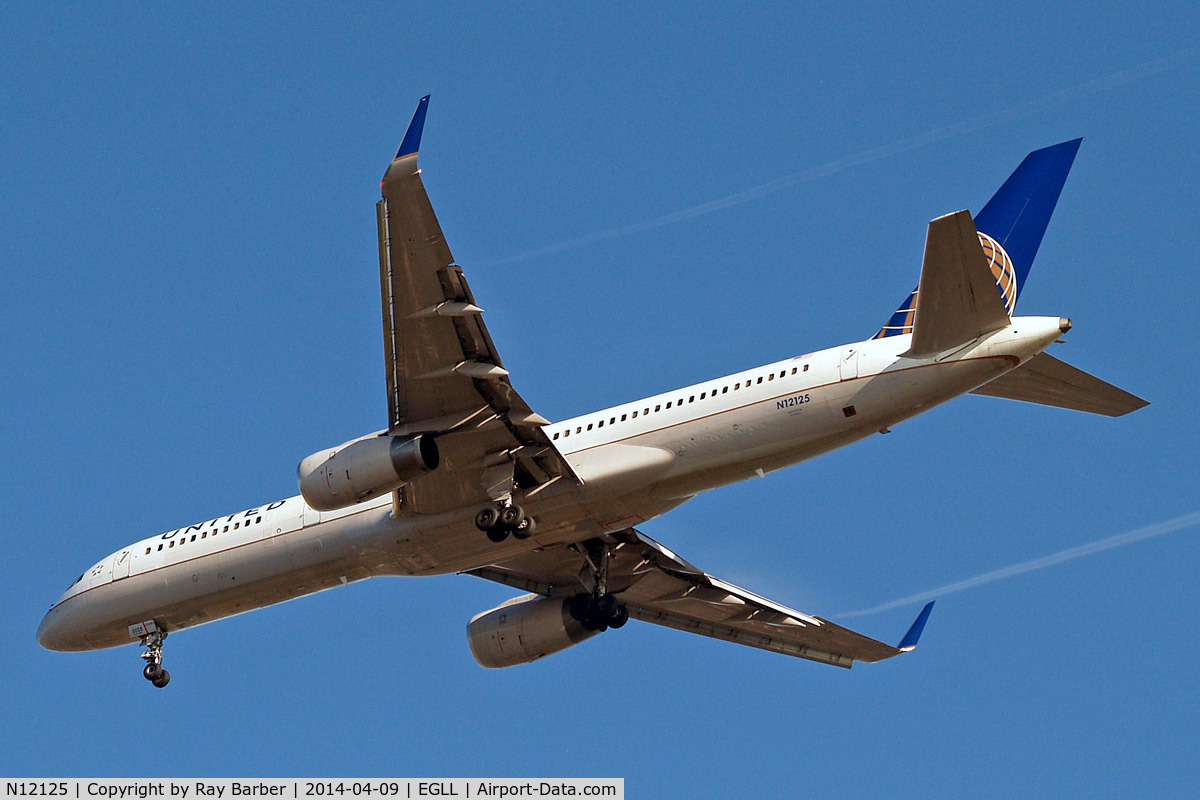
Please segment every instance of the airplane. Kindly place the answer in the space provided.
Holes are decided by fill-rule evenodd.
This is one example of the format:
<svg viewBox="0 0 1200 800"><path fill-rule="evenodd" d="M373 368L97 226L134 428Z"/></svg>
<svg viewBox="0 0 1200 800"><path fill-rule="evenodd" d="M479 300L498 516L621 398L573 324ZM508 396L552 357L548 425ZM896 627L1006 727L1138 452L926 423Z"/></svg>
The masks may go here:
<svg viewBox="0 0 1200 800"><path fill-rule="evenodd" d="M918 286L872 338L789 358L554 423L536 413L515 390L483 320L483 313L448 247L427 195L416 161L430 96L422 98L382 181L377 216L388 428L315 452L298 463L298 495L138 540L100 560L70 585L41 621L36 638L47 649L76 652L140 642L144 677L161 689L171 680L162 663L168 633L374 576L464 573L526 592L469 620L468 644L478 664L491 669L526 663L637 620L845 668L892 657L915 648L934 604L926 605L898 644L891 645L755 594L705 572L636 528L707 490L777 470L866 438L967 392L1117 417L1148 403L1044 352L1072 327L1064 317L1014 316L1015 307L1081 141L1066 141L1030 153L977 215L961 210L930 221Z"/></svg>

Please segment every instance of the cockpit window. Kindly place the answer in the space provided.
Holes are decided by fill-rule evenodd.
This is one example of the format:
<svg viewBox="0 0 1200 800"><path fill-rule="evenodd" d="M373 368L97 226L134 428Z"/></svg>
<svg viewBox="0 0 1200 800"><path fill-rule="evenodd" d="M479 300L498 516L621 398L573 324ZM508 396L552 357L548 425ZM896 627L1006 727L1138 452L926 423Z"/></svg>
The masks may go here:
<svg viewBox="0 0 1200 800"><path fill-rule="evenodd" d="M86 574L86 572L80 575L76 580L72 582L68 588L69 589L76 585L83 579Z"/></svg>

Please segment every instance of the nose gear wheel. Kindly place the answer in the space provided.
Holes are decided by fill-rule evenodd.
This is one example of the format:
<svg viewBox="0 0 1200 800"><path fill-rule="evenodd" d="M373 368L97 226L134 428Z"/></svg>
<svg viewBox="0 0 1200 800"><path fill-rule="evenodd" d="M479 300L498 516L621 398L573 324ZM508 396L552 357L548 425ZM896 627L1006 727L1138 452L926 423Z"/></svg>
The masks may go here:
<svg viewBox="0 0 1200 800"><path fill-rule="evenodd" d="M163 643L167 636L167 632L159 625L158 629L142 637L141 644L149 649L140 656L147 662L143 670L143 676L158 688L164 688L170 681L170 673L162 667L163 658L162 653Z"/></svg>

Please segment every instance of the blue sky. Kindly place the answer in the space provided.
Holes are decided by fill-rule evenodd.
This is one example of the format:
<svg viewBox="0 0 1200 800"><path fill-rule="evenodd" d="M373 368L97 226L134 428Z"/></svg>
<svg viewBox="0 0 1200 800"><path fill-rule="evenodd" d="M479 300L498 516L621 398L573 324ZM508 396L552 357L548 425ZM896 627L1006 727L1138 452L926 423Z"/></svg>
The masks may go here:
<svg viewBox="0 0 1200 800"><path fill-rule="evenodd" d="M295 493L295 464L309 452L381 427L385 418L374 221L378 182L420 95L433 93L421 156L427 189L518 390L544 416L557 419L872 334L916 283L927 221L963 207L977 211L1029 150L1082 135L1085 139L1021 300L1020 312L1071 316L1076 326L1053 353L1153 401L1118 421L975 396L962 398L870 440L773 475L702 496L644 529L708 571L803 610L834 618L1200 510L1196 480L1195 255L1200 22L1186 4L1028 4L995 6L838 4L827 9L634 4L564 11L555 5L112 6L30 4L6 9L0 35L3 261L5 532L10 567L3 620L0 775L618 776L632 797L711 796L1142 796L1191 788L1200 751L1195 702L1198 530L1193 526L943 597L915 655L849 672L636 623L534 664L497 672L477 668L465 643L464 622L513 592L469 577L372 580L172 636L166 652L173 684L161 693L145 685L135 647L81 654L46 653L32 635L48 604L95 558L155 532ZM855 628L894 641L919 609L919 602L853 619Z"/></svg>

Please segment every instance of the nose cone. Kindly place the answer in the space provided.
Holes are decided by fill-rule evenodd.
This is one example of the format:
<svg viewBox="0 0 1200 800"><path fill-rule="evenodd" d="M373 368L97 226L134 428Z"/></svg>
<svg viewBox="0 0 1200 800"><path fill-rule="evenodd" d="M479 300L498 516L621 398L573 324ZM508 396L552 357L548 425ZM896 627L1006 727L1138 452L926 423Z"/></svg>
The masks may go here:
<svg viewBox="0 0 1200 800"><path fill-rule="evenodd" d="M68 612L64 609L65 604L58 604L45 615L38 627L36 635L38 643L46 649L58 651L75 651L87 648L82 636L73 623Z"/></svg>
<svg viewBox="0 0 1200 800"><path fill-rule="evenodd" d="M59 615L56 608L52 608L43 618L37 629L37 641L42 647L52 650L60 650L64 648L58 647L59 634L56 629Z"/></svg>

